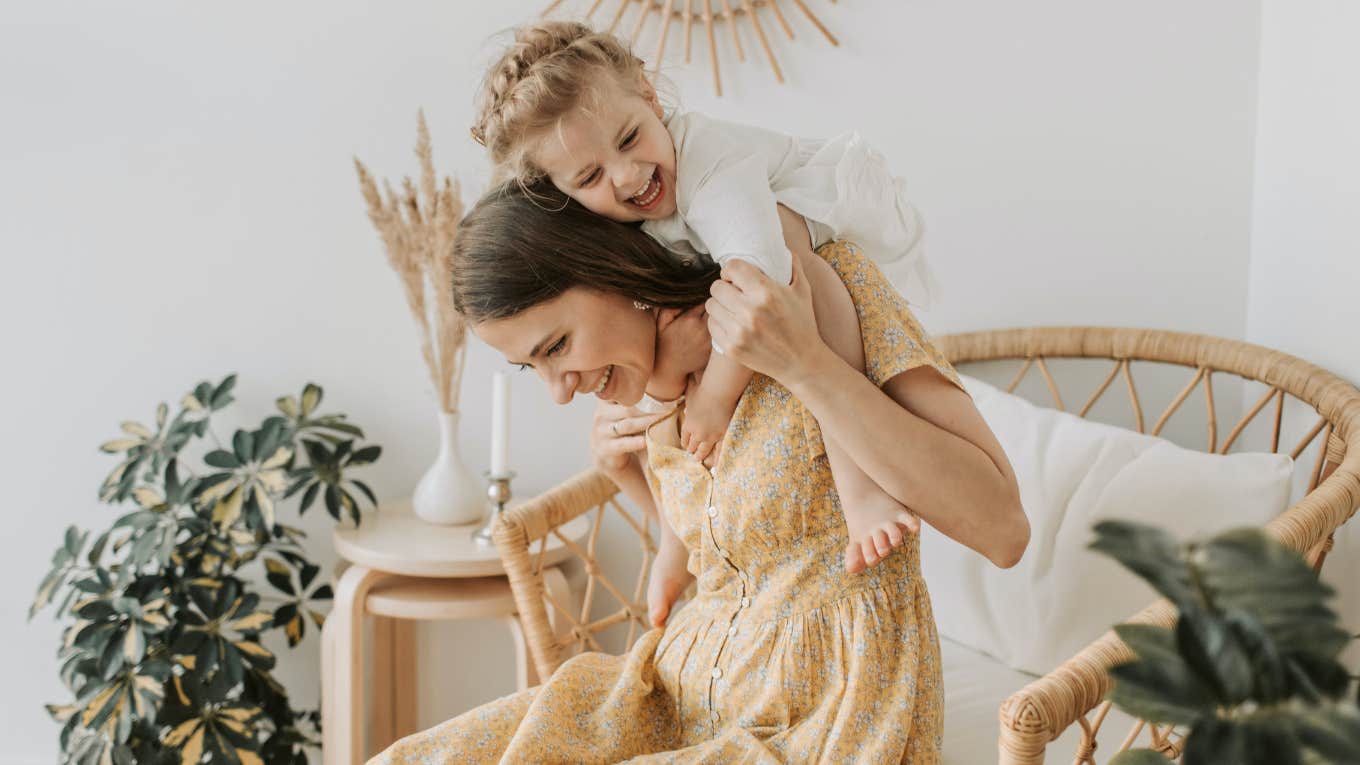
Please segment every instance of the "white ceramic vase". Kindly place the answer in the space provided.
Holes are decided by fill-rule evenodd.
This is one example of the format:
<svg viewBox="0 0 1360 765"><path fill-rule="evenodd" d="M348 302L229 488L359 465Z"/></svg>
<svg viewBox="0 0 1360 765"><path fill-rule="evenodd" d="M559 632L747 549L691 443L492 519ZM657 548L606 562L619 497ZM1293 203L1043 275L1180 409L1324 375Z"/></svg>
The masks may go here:
<svg viewBox="0 0 1360 765"><path fill-rule="evenodd" d="M476 474L463 463L458 448L457 428L459 417L457 413L440 412L441 443L436 459L417 484L413 497L413 510L418 517L429 523L440 525L470 524L482 520L486 507L486 491Z"/></svg>

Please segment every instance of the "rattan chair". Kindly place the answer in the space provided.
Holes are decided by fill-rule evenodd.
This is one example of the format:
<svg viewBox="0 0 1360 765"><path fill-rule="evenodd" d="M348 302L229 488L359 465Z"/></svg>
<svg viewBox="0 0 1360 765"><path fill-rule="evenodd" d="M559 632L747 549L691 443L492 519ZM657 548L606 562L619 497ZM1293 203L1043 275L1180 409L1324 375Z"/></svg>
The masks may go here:
<svg viewBox="0 0 1360 765"><path fill-rule="evenodd" d="M1287 354L1243 342L1172 331L1083 327L1046 327L948 335L934 341L963 372L982 361L1020 364L1006 389L1036 388L1034 368L1055 408L1067 409L1053 371L1077 358L1103 368L1078 414L1084 417L1110 412L1111 401L1103 398L1118 376L1129 399L1123 414L1137 431L1161 435L1197 387L1203 389L1207 452L1226 453L1258 432L1265 442L1252 450L1279 452L1286 423L1302 412L1307 419L1289 453L1295 460L1301 497L1265 527L1272 536L1301 553L1319 570L1333 542L1333 533L1360 507L1360 390L1333 374ZM587 472L502 515L495 530L495 542L503 558L539 677L546 677L578 650L605 650L604 632L616 631L608 650L625 650L647 628L644 598L647 571L655 548L654 522L619 504L615 485L597 472ZM1054 762L1095 765L1096 738L1111 706L1103 699L1111 683L1106 669L1133 656L1111 630L1056 669L1019 689L1000 706L999 762L1008 765ZM588 580L581 606L545 599L541 545L561 524L584 513L594 513L592 532L584 546L564 540L581 559ZM605 517L618 512L641 543L641 566L628 587L613 582L595 559ZM1188 368L1188 378L1148 428L1149 417L1133 377L1152 367L1173 371L1177 366ZM1157 748L1170 759L1179 758L1183 732L1138 722L1117 751L1136 745ZM1220 439L1215 381L1240 377L1236 391L1218 383L1219 401L1244 393L1242 413ZM1131 621L1171 626L1176 614L1163 599L1130 616ZM1046 752L1048 745L1075 724L1082 729L1077 751ZM594 600L602 592L619 603L617 609L595 618ZM564 618L549 621L550 608ZM1264 424L1256 418L1270 407Z"/></svg>

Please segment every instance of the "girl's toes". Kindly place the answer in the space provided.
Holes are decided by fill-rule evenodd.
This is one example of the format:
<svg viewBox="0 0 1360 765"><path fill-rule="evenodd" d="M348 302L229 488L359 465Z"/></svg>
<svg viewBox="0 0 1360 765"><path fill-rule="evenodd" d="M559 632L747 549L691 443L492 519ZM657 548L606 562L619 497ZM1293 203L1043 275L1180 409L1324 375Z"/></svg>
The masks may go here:
<svg viewBox="0 0 1360 765"><path fill-rule="evenodd" d="M847 548L845 554L845 567L847 572L852 573L857 573L863 570L867 567L860 545L857 543L851 543Z"/></svg>
<svg viewBox="0 0 1360 765"><path fill-rule="evenodd" d="M903 543L904 539L902 529L896 522L888 525L886 532L887 538L893 548L898 547Z"/></svg>
<svg viewBox="0 0 1360 765"><path fill-rule="evenodd" d="M892 547L887 534L882 528L874 530L872 537L873 543L880 558L885 557L891 552Z"/></svg>
<svg viewBox="0 0 1360 765"><path fill-rule="evenodd" d="M918 516L908 511L898 513L897 522L909 532L913 534L919 534L920 530L920 520Z"/></svg>
<svg viewBox="0 0 1360 765"><path fill-rule="evenodd" d="M872 537L870 539L860 543L863 553L866 566L871 567L880 562L881 558L875 547Z"/></svg>

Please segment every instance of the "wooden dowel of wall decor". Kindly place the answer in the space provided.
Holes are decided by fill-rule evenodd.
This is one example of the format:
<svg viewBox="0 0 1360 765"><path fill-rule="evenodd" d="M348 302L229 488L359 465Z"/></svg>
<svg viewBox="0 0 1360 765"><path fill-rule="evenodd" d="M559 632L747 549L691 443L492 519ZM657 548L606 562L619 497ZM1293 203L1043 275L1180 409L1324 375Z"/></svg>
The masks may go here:
<svg viewBox="0 0 1360 765"><path fill-rule="evenodd" d="M758 39L771 66L777 81L782 84L784 80L781 69L770 47L755 9L750 0L741 0L750 18Z"/></svg>
<svg viewBox="0 0 1360 765"><path fill-rule="evenodd" d="M683 20L684 26L684 37L683 41L684 49L684 62L688 65L691 61L691 45L693 21L692 4L694 0L684 0L685 3Z"/></svg>
<svg viewBox="0 0 1360 765"><path fill-rule="evenodd" d="M728 20L739 62L745 63L744 49L741 42L736 16L730 4L729 0L722 0L722 4L725 18Z"/></svg>
<svg viewBox="0 0 1360 765"><path fill-rule="evenodd" d="M630 4L631 0L620 0L618 8L609 25L606 31L610 34L613 34L616 27Z"/></svg>
<svg viewBox="0 0 1360 765"><path fill-rule="evenodd" d="M563 0L552 0L552 2L541 11L539 15L541 16L545 16L557 8L561 4Z"/></svg>
<svg viewBox="0 0 1360 765"><path fill-rule="evenodd" d="M837 38L833 35L829 31L817 17L807 6L803 0L792 0L795 4L809 20L826 38L834 47L839 45Z"/></svg>
<svg viewBox="0 0 1360 765"><path fill-rule="evenodd" d="M715 94L721 97L722 91L716 45L711 8L707 0L700 0L703 4L702 17L706 30L714 79Z"/></svg>
<svg viewBox="0 0 1360 765"><path fill-rule="evenodd" d="M635 47L638 39L647 19L653 11L654 7L652 3L648 1L644 1L638 18L630 35L630 46Z"/></svg>
<svg viewBox="0 0 1360 765"><path fill-rule="evenodd" d="M796 38L793 30L789 24L780 7L778 0L774 0L768 4L779 23L791 41Z"/></svg>
<svg viewBox="0 0 1360 765"><path fill-rule="evenodd" d="M603 2L603 0L594 0L594 1L586 13L584 18L588 19L592 17L594 13L600 6Z"/></svg>
<svg viewBox="0 0 1360 765"><path fill-rule="evenodd" d="M662 24L660 36L654 58L653 70L658 72L661 67L662 61L666 47L669 30L672 20L672 11L675 0L666 0L662 13Z"/></svg>

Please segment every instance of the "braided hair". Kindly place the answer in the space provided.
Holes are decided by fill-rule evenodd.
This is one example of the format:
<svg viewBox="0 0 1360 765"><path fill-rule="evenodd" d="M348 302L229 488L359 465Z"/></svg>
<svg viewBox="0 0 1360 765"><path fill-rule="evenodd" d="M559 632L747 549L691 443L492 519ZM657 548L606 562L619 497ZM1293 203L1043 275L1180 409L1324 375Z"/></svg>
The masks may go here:
<svg viewBox="0 0 1360 765"><path fill-rule="evenodd" d="M472 137L489 150L498 180L513 179L526 185L543 176L542 170L533 166L527 155L530 142L578 106L584 96L594 93L602 74L613 76L621 86L640 89L643 75L643 64L620 39L575 21L544 21L516 28L513 43L487 73L481 89L476 119L471 129Z"/></svg>

